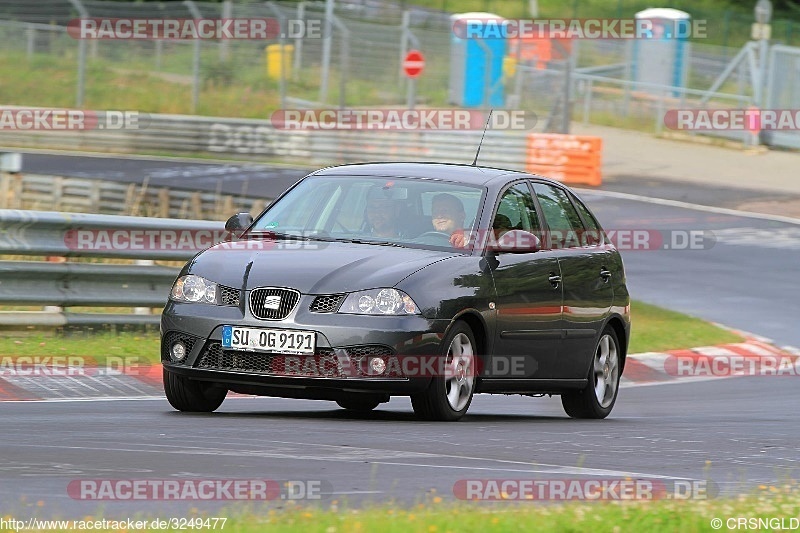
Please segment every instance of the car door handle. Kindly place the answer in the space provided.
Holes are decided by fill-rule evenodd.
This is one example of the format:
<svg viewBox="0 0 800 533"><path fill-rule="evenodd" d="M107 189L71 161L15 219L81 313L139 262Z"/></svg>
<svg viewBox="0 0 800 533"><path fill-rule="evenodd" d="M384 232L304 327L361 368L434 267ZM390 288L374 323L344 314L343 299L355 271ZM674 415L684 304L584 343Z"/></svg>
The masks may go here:
<svg viewBox="0 0 800 533"><path fill-rule="evenodd" d="M548 279L553 288L558 288L559 285L561 281L561 276L551 272Z"/></svg>
<svg viewBox="0 0 800 533"><path fill-rule="evenodd" d="M611 279L612 273L604 267L602 267L600 271L600 277L604 280L602 281L607 282Z"/></svg>

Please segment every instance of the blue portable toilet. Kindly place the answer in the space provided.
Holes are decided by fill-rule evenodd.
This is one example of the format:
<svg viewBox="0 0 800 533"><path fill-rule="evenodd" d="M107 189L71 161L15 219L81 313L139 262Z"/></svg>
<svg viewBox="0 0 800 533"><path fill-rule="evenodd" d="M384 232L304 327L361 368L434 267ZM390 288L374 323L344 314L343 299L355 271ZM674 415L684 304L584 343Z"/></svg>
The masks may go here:
<svg viewBox="0 0 800 533"><path fill-rule="evenodd" d="M465 13L451 15L452 30L449 96L449 103L466 107L503 107L505 102L503 80L503 64L506 51L505 18L489 13Z"/></svg>
<svg viewBox="0 0 800 533"><path fill-rule="evenodd" d="M688 72L690 44L688 40L691 33L691 16L687 13L673 8L652 8L636 13L635 18L638 22L645 19L652 23L652 37L633 40L632 67L632 80L640 82L644 82L664 86L685 87ZM642 92L661 92L654 88L643 87Z"/></svg>

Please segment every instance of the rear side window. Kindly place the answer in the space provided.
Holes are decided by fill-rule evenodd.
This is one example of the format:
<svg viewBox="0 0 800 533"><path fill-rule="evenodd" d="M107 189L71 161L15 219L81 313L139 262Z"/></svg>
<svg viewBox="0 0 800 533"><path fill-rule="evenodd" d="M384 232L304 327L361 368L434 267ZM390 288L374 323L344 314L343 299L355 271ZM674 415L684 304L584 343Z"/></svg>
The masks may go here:
<svg viewBox="0 0 800 533"><path fill-rule="evenodd" d="M586 245L597 245L605 242L609 242L604 232L595 218L588 209L578 198L573 195L570 195L573 203L581 215L585 223L587 229L582 242Z"/></svg>
<svg viewBox="0 0 800 533"><path fill-rule="evenodd" d="M584 231L583 223L577 211L564 191L560 188L542 183L533 183L533 188L542 210L544 218L549 228L550 244L552 248L564 248L581 246L581 236Z"/></svg>

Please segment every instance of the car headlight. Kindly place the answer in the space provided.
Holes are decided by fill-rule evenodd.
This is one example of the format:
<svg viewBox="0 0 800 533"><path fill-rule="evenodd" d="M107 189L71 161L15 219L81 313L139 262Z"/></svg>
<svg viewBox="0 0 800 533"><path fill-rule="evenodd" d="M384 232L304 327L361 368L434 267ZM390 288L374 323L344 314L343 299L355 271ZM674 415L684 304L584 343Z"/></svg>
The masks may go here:
<svg viewBox="0 0 800 533"><path fill-rule="evenodd" d="M218 304L218 291L217 284L199 276L193 275L186 275L178 278L173 285L170 296L173 300L197 303L201 303Z"/></svg>
<svg viewBox="0 0 800 533"><path fill-rule="evenodd" d="M338 313L372 315L402 315L419 314L416 304L405 292L392 288L382 288L356 292L348 294Z"/></svg>

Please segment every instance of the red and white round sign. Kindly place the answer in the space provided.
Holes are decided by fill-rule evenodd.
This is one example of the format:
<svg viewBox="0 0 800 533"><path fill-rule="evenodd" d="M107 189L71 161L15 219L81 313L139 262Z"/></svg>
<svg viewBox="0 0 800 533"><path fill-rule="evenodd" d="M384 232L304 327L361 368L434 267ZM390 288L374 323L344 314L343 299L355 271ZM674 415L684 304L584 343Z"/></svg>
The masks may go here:
<svg viewBox="0 0 800 533"><path fill-rule="evenodd" d="M410 50L407 54L402 65L405 75L410 78L415 78L419 76L424 69L425 63L424 57L420 51L416 50Z"/></svg>

